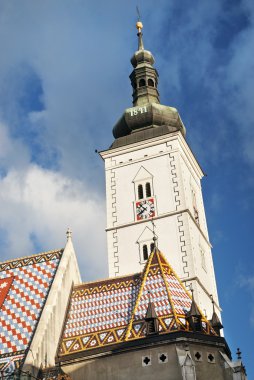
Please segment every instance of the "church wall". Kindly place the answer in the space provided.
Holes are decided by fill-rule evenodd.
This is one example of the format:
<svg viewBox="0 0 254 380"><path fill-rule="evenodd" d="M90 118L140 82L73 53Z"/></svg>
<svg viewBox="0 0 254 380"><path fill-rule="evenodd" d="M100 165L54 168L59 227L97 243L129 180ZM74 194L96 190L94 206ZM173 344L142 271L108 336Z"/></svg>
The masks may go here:
<svg viewBox="0 0 254 380"><path fill-rule="evenodd" d="M196 203L196 207L198 212L198 222L201 229L208 240L208 233L205 212L202 193L201 182L201 178L199 174L195 171L193 167L190 163L190 158L187 150L180 145L179 150L177 164L177 170L180 180L180 190L183 198L185 202L185 207L189 209L195 220L194 207L194 201L193 196L195 196ZM182 206L184 207L184 203Z"/></svg>
<svg viewBox="0 0 254 380"><path fill-rule="evenodd" d="M146 228L146 223L141 223L130 226L128 229L122 228L118 230L118 241L119 247L124 247L125 254L119 255L119 263L120 267L125 269L125 274L139 272L144 268L146 261L142 260L142 241L140 244L140 250L138 240ZM178 274L181 273L182 268L178 257L175 252L178 252L178 234L176 224L176 215L175 217L156 220L156 232L158 235L158 245L161 251L166 253L165 255L174 269ZM148 223L149 232L147 237L151 243L153 237L152 224ZM168 238L170 231L174 231L170 240ZM129 239L131 235L132 239Z"/></svg>
<svg viewBox="0 0 254 380"><path fill-rule="evenodd" d="M217 305L217 313L220 314L220 310L218 304L218 298L213 263L212 255L207 226L201 186L200 177L193 165L190 165L191 159L188 150L185 149L183 144L181 144L179 156L177 161L178 165L179 176L181 177L181 186L179 186L185 198L186 206L190 212L186 221L189 226L184 229L189 231L189 236L191 240L191 243L189 247L189 257L192 262L192 271L189 272L189 277L192 278L198 276L199 279L203 286L195 285L198 292L198 302L201 308L206 310L206 311L210 317L212 310L209 296L212 294ZM198 210L198 223L195 219L193 200L193 192L195 193L197 212ZM202 288L205 287L206 291Z"/></svg>
<svg viewBox="0 0 254 380"><path fill-rule="evenodd" d="M66 366L62 366L63 370L71 376L72 380L81 380L85 379L94 380L124 380L129 379L152 380L156 379L163 380L180 380L184 379L199 380L209 380L213 379L220 380L233 380L232 372L225 369L224 361L219 351L220 347L191 343L192 344L182 343L175 344L171 343L169 344L162 344L158 346L152 346L112 355L96 357ZM194 377L184 377L183 372L185 371ZM186 355L190 358L190 362L186 362Z"/></svg>

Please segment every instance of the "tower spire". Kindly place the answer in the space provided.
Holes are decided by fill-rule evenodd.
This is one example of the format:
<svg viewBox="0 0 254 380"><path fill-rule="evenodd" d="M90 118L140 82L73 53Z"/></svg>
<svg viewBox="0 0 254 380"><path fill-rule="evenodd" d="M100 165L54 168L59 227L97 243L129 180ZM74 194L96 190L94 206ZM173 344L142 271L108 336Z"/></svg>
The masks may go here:
<svg viewBox="0 0 254 380"><path fill-rule="evenodd" d="M214 300L212 295L210 295L212 304L213 306L213 310L212 319L210 321L211 324L216 333L220 336L220 331L223 327L223 326L215 310L215 305Z"/></svg>
<svg viewBox="0 0 254 380"><path fill-rule="evenodd" d="M202 323L201 321L202 317L198 307L195 301L194 296L194 290L191 284L191 288L190 288L192 295L192 301L190 310L187 314L187 319L192 330L195 331L202 331Z"/></svg>
<svg viewBox="0 0 254 380"><path fill-rule="evenodd" d="M159 93L157 89L158 81L158 74L157 70L153 66L154 62L154 58L151 52L144 49L143 36L142 30L143 26L142 22L139 19L136 24L138 40L138 50L134 54L131 60L134 69L130 76L131 82L133 89L133 106L141 106L145 105L149 103L160 103L159 98Z"/></svg>
<svg viewBox="0 0 254 380"><path fill-rule="evenodd" d="M162 105L160 103L158 88L158 72L153 66L155 61L152 53L144 48L143 35L143 25L141 21L139 12L137 7L138 19L136 23L138 42L138 47L131 59L131 63L133 67L133 71L129 76L133 90L132 96L133 100L133 107L127 108L121 118L118 120L113 129L113 134L116 139L130 135L135 134L129 138L117 140L111 147L126 145L133 142L143 141L144 139L177 131L180 131L185 138L185 128L177 111L175 108Z"/></svg>

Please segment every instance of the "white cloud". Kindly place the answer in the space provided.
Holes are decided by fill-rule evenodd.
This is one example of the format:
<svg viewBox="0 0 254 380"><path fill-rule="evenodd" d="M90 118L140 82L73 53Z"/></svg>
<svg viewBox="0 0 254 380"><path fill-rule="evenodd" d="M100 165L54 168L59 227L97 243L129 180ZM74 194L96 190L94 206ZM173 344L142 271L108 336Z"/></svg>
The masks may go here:
<svg viewBox="0 0 254 380"><path fill-rule="evenodd" d="M0 227L7 235L7 246L2 248L2 255L6 258L11 256L18 257L35 253L32 236L36 238L37 244L46 249L58 248L65 245L65 232L69 226L73 231L74 244L80 265L87 280L91 279L96 272L99 277L106 276L107 271L106 256L104 201L97 196L88 192L84 184L76 180L70 179L58 173L43 169L35 165L30 165L23 170L12 169L0 182L0 200L1 204Z"/></svg>
<svg viewBox="0 0 254 380"><path fill-rule="evenodd" d="M24 167L28 164L30 159L28 150L26 146L18 139L11 138L9 132L8 126L0 121L0 166L4 169L13 168L20 169Z"/></svg>

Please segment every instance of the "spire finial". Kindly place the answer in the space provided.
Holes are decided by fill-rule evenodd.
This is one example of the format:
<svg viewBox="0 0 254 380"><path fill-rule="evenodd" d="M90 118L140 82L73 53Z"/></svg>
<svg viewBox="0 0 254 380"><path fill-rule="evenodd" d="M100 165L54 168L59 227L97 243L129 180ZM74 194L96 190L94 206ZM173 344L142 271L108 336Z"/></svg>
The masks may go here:
<svg viewBox="0 0 254 380"><path fill-rule="evenodd" d="M157 237L155 233L155 229L156 227L153 219L151 219L152 226L153 230L152 233L153 231L153 236L154 248L157 249Z"/></svg>
<svg viewBox="0 0 254 380"><path fill-rule="evenodd" d="M242 354L239 348L237 348L237 352L236 352L238 360L242 359L241 358L241 354Z"/></svg>
<svg viewBox="0 0 254 380"><path fill-rule="evenodd" d="M67 241L71 240L72 236L72 232L70 228L68 228L66 232L67 240Z"/></svg>
<svg viewBox="0 0 254 380"><path fill-rule="evenodd" d="M137 35L138 37L138 50L144 50L144 46L142 38L142 31L143 25L141 21L140 20L140 14L139 9L140 8L136 7L138 18L138 20L136 24L136 27L138 31Z"/></svg>
<svg viewBox="0 0 254 380"><path fill-rule="evenodd" d="M141 33L143 26L142 22L141 21L137 21L136 26L137 30L138 28L138 33Z"/></svg>

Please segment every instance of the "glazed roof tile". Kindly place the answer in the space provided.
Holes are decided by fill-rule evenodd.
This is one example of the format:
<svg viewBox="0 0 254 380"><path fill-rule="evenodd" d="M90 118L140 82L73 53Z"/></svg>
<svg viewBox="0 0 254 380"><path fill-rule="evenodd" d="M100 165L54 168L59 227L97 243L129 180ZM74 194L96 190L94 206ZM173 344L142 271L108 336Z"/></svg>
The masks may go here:
<svg viewBox="0 0 254 380"><path fill-rule="evenodd" d="M95 349L103 348L115 344L146 338L146 326L144 322L150 298L158 318L160 334L181 330L188 331L189 327L186 317L191 308L192 298L162 254L156 249L151 254L143 272L138 274L89 283L85 283L75 287L72 293L66 320L58 352L59 360L67 360L69 355L88 353ZM202 315L203 333L215 335L207 319Z"/></svg>
<svg viewBox="0 0 254 380"><path fill-rule="evenodd" d="M0 373L11 373L15 368L19 367L24 360L48 294L62 255L63 250L55 250L31 256L0 263Z"/></svg>

